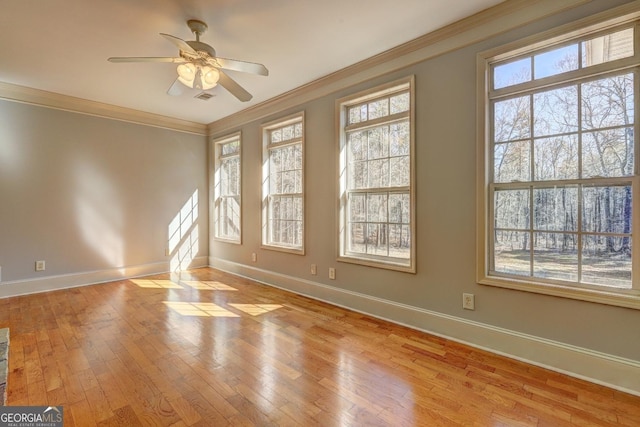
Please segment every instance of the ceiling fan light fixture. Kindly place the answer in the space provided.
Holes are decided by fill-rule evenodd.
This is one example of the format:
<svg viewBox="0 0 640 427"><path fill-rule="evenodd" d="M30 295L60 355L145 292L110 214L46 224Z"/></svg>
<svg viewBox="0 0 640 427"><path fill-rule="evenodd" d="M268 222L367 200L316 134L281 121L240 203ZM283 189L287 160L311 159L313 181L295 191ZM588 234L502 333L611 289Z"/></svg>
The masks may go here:
<svg viewBox="0 0 640 427"><path fill-rule="evenodd" d="M192 63L184 63L177 66L178 79L181 83L190 88L195 88L206 90L210 89L216 86L219 79L219 72L216 68L208 66L201 67ZM199 82L195 81L199 78Z"/></svg>
<svg viewBox="0 0 640 427"><path fill-rule="evenodd" d="M184 63L186 64L181 64L177 66L178 79L181 83L188 87L193 88L194 81L196 73L196 66L191 63Z"/></svg>
<svg viewBox="0 0 640 427"><path fill-rule="evenodd" d="M217 85L220 75L219 71L215 67L205 66L202 70L202 85L204 90L209 89L214 87Z"/></svg>

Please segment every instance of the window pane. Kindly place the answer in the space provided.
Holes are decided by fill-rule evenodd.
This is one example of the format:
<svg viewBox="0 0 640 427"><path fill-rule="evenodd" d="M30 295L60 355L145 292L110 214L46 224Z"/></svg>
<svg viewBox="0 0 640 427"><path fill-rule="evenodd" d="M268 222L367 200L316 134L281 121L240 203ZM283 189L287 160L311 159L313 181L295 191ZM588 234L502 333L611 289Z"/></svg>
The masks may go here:
<svg viewBox="0 0 640 427"><path fill-rule="evenodd" d="M368 162L354 162L350 165L349 184L349 189L362 189L367 187L368 169Z"/></svg>
<svg viewBox="0 0 640 427"><path fill-rule="evenodd" d="M616 177L629 176L633 174L634 150L634 145L633 128L622 128L620 129L612 129L595 132L585 133L582 140L583 150L582 157L583 167L583 178L596 177Z"/></svg>
<svg viewBox="0 0 640 427"><path fill-rule="evenodd" d="M528 232L506 231L499 230L495 232L494 241L494 270L501 273L530 276L530 245Z"/></svg>
<svg viewBox="0 0 640 427"><path fill-rule="evenodd" d="M277 129L270 132L271 139L270 142L273 143L281 142L282 140L282 131L281 129Z"/></svg>
<svg viewBox="0 0 640 427"><path fill-rule="evenodd" d="M387 222L388 218L387 201L387 194L380 194L369 193L367 196L367 222Z"/></svg>
<svg viewBox="0 0 640 427"><path fill-rule="evenodd" d="M534 79L538 79L559 74L561 73L578 69L578 44L575 44L566 46L543 53L534 56Z"/></svg>
<svg viewBox="0 0 640 427"><path fill-rule="evenodd" d="M390 97L390 113L393 114L408 111L410 107L410 98L409 93L405 93L397 95Z"/></svg>
<svg viewBox="0 0 640 427"><path fill-rule="evenodd" d="M389 223L406 224L410 224L410 197L408 193L399 194L395 193L389 195Z"/></svg>
<svg viewBox="0 0 640 427"><path fill-rule="evenodd" d="M410 136L409 121L391 124L389 127L389 150L391 156L408 155L410 154Z"/></svg>
<svg viewBox="0 0 640 427"><path fill-rule="evenodd" d="M627 237L599 236L583 236L582 263L582 281L586 283L621 288L631 288L631 276L632 272L631 255L631 238Z"/></svg>
<svg viewBox="0 0 640 427"><path fill-rule="evenodd" d="M578 281L578 264L577 235L573 234L553 233L534 233L534 276L550 279L554 279L574 281Z"/></svg>
<svg viewBox="0 0 640 427"><path fill-rule="evenodd" d="M578 127L578 95L577 86L570 86L566 87L537 93L533 96L534 108L534 136L544 136L560 134L577 131Z"/></svg>
<svg viewBox="0 0 640 427"><path fill-rule="evenodd" d="M582 66L586 67L633 56L634 52L633 41L634 28L630 28L620 31L591 39L582 43Z"/></svg>
<svg viewBox="0 0 640 427"><path fill-rule="evenodd" d="M239 141L232 141L234 142L224 143L226 144L221 144L221 154L224 155L234 154L239 152L240 145Z"/></svg>
<svg viewBox="0 0 640 427"><path fill-rule="evenodd" d="M367 226L367 239L366 243L367 247L367 254L382 256L388 256L388 224L373 224L369 223Z"/></svg>
<svg viewBox="0 0 640 427"><path fill-rule="evenodd" d="M282 129L282 140L285 141L293 139L295 134L294 131L294 125L289 125L291 126L287 126Z"/></svg>
<svg viewBox="0 0 640 427"><path fill-rule="evenodd" d="M621 126L627 126L634 123L634 81L633 74L625 74L584 83L581 85L582 95L582 128L595 130L608 127Z"/></svg>
<svg viewBox="0 0 640 427"><path fill-rule="evenodd" d="M389 156L389 128L386 126L372 129L367 132L368 140L368 159L374 159Z"/></svg>
<svg viewBox="0 0 640 427"><path fill-rule="evenodd" d="M524 96L497 102L494 105L494 141L498 142L513 141L527 138L531 136L530 127L531 122L530 115L530 96Z"/></svg>
<svg viewBox="0 0 640 427"><path fill-rule="evenodd" d="M367 225L362 223L352 223L348 225L349 229L349 251L352 252L364 254L366 253L366 231Z"/></svg>
<svg viewBox="0 0 640 427"><path fill-rule="evenodd" d="M381 188L389 186L389 159L381 159L379 160L373 160L369 162L368 169L369 174L368 178L367 187L370 188Z"/></svg>
<svg viewBox="0 0 640 427"><path fill-rule="evenodd" d="M530 141L520 141L518 142L496 144L494 147L494 182L500 182L530 181Z"/></svg>
<svg viewBox="0 0 640 427"><path fill-rule="evenodd" d="M390 186L408 186L410 183L410 161L409 156L402 156L404 157L390 158Z"/></svg>
<svg viewBox="0 0 640 427"><path fill-rule="evenodd" d="M388 98L385 98L368 104L368 119L370 120L382 117L389 116L389 102Z"/></svg>
<svg viewBox="0 0 640 427"><path fill-rule="evenodd" d="M632 199L631 186L592 186L583 188L583 212L582 217L583 231L597 233L608 233L627 234L631 232L632 216ZM612 250L611 246L607 247Z"/></svg>
<svg viewBox="0 0 640 427"><path fill-rule="evenodd" d="M349 223L358 222L362 222L366 221L366 196L362 194L349 194Z"/></svg>
<svg viewBox="0 0 640 427"><path fill-rule="evenodd" d="M538 139L534 141L534 168L535 180L550 180L573 179L578 178L578 140L577 135L567 135Z"/></svg>
<svg viewBox="0 0 640 427"><path fill-rule="evenodd" d="M389 256L397 258L410 259L410 248L411 242L410 227L407 225L389 225Z"/></svg>
<svg viewBox="0 0 640 427"><path fill-rule="evenodd" d="M530 228L529 219L529 190L497 190L494 194L494 204L495 226L496 228L525 230Z"/></svg>
<svg viewBox="0 0 640 427"><path fill-rule="evenodd" d="M578 191L577 187L557 187L555 188L534 189L534 227L537 230L554 231L577 231L578 211Z"/></svg>
<svg viewBox="0 0 640 427"><path fill-rule="evenodd" d="M493 76L494 88L498 89L510 86L529 81L531 80L531 58L527 57L519 60L495 66L493 70Z"/></svg>
<svg viewBox="0 0 640 427"><path fill-rule="evenodd" d="M348 141L350 152L350 160L365 160L367 157L367 151L366 132L353 132L348 135Z"/></svg>
<svg viewBox="0 0 640 427"><path fill-rule="evenodd" d="M230 238L239 237L240 233L240 209L239 198L225 197L220 199L217 225L218 237Z"/></svg>

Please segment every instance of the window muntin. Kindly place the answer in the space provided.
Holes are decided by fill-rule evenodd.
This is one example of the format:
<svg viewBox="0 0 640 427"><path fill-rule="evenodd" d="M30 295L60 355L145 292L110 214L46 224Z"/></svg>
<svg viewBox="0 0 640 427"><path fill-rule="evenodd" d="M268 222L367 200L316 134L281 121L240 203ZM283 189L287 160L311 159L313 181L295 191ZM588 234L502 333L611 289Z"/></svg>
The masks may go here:
<svg viewBox="0 0 640 427"><path fill-rule="evenodd" d="M216 238L239 243L241 239L241 149L240 133L214 141L215 164L214 181L214 234Z"/></svg>
<svg viewBox="0 0 640 427"><path fill-rule="evenodd" d="M413 234L414 218L413 208L412 123L412 78L397 84L339 101L341 149L340 153L342 177L340 181L340 260L406 271L415 271Z"/></svg>
<svg viewBox="0 0 640 427"><path fill-rule="evenodd" d="M297 252L304 252L304 117L302 113L292 117L276 123L263 126L264 149L263 154L264 181L263 186L263 246Z"/></svg>
<svg viewBox="0 0 640 427"><path fill-rule="evenodd" d="M490 82L494 89L488 89L489 157L488 208L486 244L488 252L485 284L494 284L491 278L523 281L536 285L562 285L574 288L636 293L640 286L632 280L635 272L632 250L633 214L637 190L636 93L638 85L638 60L634 43L636 27L626 26L583 36L556 46L543 47L513 59L489 61Z"/></svg>

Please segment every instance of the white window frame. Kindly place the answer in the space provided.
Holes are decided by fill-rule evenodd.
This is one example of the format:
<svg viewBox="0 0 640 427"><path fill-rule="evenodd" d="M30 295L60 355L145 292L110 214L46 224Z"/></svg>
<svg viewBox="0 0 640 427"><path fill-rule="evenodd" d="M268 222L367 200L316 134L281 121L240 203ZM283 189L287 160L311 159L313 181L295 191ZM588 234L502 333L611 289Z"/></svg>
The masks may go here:
<svg viewBox="0 0 640 427"><path fill-rule="evenodd" d="M262 248L302 255L305 253L305 237L306 233L305 220L306 215L305 202L305 116L304 111L261 125L261 131L263 144L262 161ZM302 163L301 180L301 193L280 194L276 195L271 194L270 179L271 179L270 162L270 150L276 149L299 144L301 148ZM272 238L273 227L270 218L271 213L270 210L272 200L277 197L285 197L300 198L302 206L301 230L301 242L297 245L276 243ZM287 127L298 123L302 124L302 132L299 138L293 138L282 142L272 143L270 136L272 131Z"/></svg>
<svg viewBox="0 0 640 427"><path fill-rule="evenodd" d="M337 260L343 262L410 273L416 273L416 233L415 162L415 78L413 75L344 97L336 100L336 139L338 143L338 216L337 221L339 225L338 236ZM348 147L347 133L355 129L363 129L388 123L392 123L401 120L408 120L410 137L409 145L409 184L401 187L370 188L357 190L349 188ZM388 256L358 253L349 251L349 235L348 212L349 194L355 192L378 194L400 192L409 194L410 211L409 216L410 249L408 259ZM371 101L392 96L406 91L409 95L409 111L365 121L354 126L348 124L348 113L349 107Z"/></svg>
<svg viewBox="0 0 640 427"><path fill-rule="evenodd" d="M640 37L639 12L623 6L507 45L478 54L477 67L477 136L477 234L477 282L481 284L618 306L640 309L640 245L637 240L640 228L640 178L638 174L639 167L640 113ZM493 171L492 135L493 129L491 107L492 99L497 99L504 94L530 93L536 89L541 92L559 82L579 82L592 77L625 71L634 74L634 175L622 178L590 178L590 183L596 185L614 185L624 182L631 185L632 199L632 211L631 234L633 241L632 258L631 289L625 289L581 283L542 279L535 277L523 277L493 272L491 267L493 226L493 200L491 196L492 189L501 186L509 190L511 184L493 184L492 179ZM635 26L634 56L616 60L517 85L512 88L492 89L492 63L523 57L578 40L594 37ZM531 188L553 186L554 182L535 181L531 176ZM583 185L587 179L576 179L575 185ZM581 235L585 232L579 229L574 234ZM568 180L561 185L569 185Z"/></svg>
<svg viewBox="0 0 640 427"><path fill-rule="evenodd" d="M241 131L211 141L214 160L214 164L212 184L212 196L211 225L215 239L221 241L238 244L242 244L242 140ZM221 193L221 167L224 161L237 158L238 162L238 170L237 183L238 193L235 197L231 196L226 196ZM236 237L223 234L220 229L220 217L224 212L221 207L226 200L224 199L233 199L237 205L238 215L238 232ZM225 145L236 141L239 145L237 153L227 154L222 154L222 147Z"/></svg>

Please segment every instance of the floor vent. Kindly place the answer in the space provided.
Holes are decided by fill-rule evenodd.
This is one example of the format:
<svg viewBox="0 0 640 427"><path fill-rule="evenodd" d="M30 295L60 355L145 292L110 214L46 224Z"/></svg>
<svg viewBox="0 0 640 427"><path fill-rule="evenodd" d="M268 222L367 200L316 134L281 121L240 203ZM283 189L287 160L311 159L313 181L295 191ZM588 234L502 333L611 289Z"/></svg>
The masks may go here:
<svg viewBox="0 0 640 427"><path fill-rule="evenodd" d="M215 96L215 95L206 92L202 92L195 96L195 98L200 99L206 101Z"/></svg>

